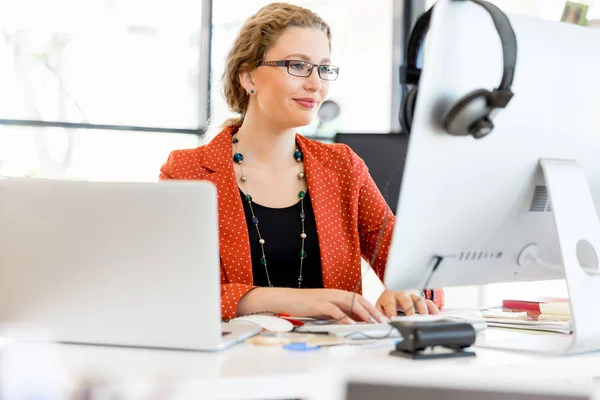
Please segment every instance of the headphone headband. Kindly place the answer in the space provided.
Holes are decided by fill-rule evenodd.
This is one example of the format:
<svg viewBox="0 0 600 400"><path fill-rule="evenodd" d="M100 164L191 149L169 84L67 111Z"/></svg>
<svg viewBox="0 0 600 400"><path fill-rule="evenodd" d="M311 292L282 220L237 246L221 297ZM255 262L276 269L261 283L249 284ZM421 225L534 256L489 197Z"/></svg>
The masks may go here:
<svg viewBox="0 0 600 400"><path fill-rule="evenodd" d="M516 36L508 18L497 6L482 0L468 0L481 6L490 14L501 41L503 53L503 75L500 84L496 90L503 92L509 91L513 81L516 66L517 50L517 43ZM404 85L418 85L421 73L421 69L417 67L417 63L419 51L422 46L429 28L432 12L435 5L419 17L412 31L409 39L405 57L405 62L400 72L400 82ZM453 0L456 1L466 1L464 0Z"/></svg>
<svg viewBox="0 0 600 400"><path fill-rule="evenodd" d="M405 84L418 85L420 78L421 69L417 67L417 63L419 51L423 44L429 27L432 13L434 7L432 7L419 17L411 33L406 51L405 62L400 71L401 74L400 79L401 84Z"/></svg>

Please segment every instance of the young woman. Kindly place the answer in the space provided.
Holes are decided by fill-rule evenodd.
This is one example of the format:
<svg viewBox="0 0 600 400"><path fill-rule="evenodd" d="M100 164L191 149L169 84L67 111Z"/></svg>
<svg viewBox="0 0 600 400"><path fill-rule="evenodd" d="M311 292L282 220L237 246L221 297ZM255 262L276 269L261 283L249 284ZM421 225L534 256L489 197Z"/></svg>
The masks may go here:
<svg viewBox="0 0 600 400"><path fill-rule="evenodd" d="M437 313L443 302L443 291L426 291L427 299L416 292L384 292L374 306L360 295L352 296L361 279L361 256L369 261L379 277L383 278L395 218L375 185L363 161L348 146L319 143L296 134L296 128L310 124L329 89L329 84L337 78L339 70L330 60L331 34L329 26L318 16L307 9L284 3L273 3L263 8L245 22L227 57L223 81L224 95L231 110L241 117L226 122L222 131L208 144L194 149L173 151L161 169L160 179L187 179L206 180L215 184L219 195L222 319L230 319L240 315L261 312L287 313L291 315L332 318L345 322L382 320L396 315L399 309L408 315Z"/></svg>

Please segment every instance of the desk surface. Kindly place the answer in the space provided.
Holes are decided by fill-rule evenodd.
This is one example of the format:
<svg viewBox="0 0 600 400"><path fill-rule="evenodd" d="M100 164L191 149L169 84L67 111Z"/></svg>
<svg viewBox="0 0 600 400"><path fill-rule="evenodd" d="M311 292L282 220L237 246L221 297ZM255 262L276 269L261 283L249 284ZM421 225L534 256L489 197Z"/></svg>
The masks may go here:
<svg viewBox="0 0 600 400"><path fill-rule="evenodd" d="M426 361L416 361L388 356L392 347L373 347L345 346L326 348L308 352L295 352L276 347L267 347L242 344L221 352L210 353L69 345L46 345L56 354L65 373L66 382L73 384L84 380L105 381L116 385L143 384L160 382L164 385L176 387L190 393L200 392L203 398L336 398L339 394L339 388L334 382L340 375L357 373L384 376L421 377L425 374L432 379L451 376L488 377L524 378L547 382L565 381L589 383L600 377L600 353L558 358L531 354L476 348L477 357ZM489 339L517 337L526 333L495 329L489 329L483 334Z"/></svg>

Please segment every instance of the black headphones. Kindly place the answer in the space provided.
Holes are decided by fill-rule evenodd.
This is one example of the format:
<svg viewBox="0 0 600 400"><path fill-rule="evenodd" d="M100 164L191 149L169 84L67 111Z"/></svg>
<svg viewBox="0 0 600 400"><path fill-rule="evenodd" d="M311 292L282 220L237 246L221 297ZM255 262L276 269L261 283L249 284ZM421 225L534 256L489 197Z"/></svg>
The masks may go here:
<svg viewBox="0 0 600 400"><path fill-rule="evenodd" d="M498 109L505 108L513 96L513 92L510 90L515 71L517 52L517 40L513 29L507 17L498 7L483 0L470 0L487 10L493 21L502 43L504 68L501 82L499 87L490 92L486 89L479 89L471 92L449 107L442 117L441 125L449 134L459 136L472 136L476 138L486 137L494 128L492 118ZM402 103L401 118L401 123L406 133L410 133L417 96L421 69L417 67L418 56L430 24L433 6L428 11L419 17L411 33L406 51L404 63L400 70L400 81L402 85L408 85L412 86L405 95Z"/></svg>

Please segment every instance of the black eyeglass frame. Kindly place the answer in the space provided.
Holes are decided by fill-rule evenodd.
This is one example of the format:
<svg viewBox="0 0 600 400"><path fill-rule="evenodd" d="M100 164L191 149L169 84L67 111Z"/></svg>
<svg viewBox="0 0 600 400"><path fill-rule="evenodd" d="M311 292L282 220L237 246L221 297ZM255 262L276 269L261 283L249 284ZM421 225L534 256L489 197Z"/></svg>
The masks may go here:
<svg viewBox="0 0 600 400"><path fill-rule="evenodd" d="M302 60L277 60L275 61L263 61L259 63L259 66L267 66L282 67L286 67L289 75L300 77L308 77L312 74L314 67L318 67L317 72L320 78L327 81L334 81L338 78L339 74L339 67L333 65L327 64L323 64L321 65ZM289 67L291 63L302 63L311 66L307 75L298 75L291 72ZM323 67L331 68L335 69L336 74L334 79L330 79L324 78L321 74L322 71L324 71Z"/></svg>

